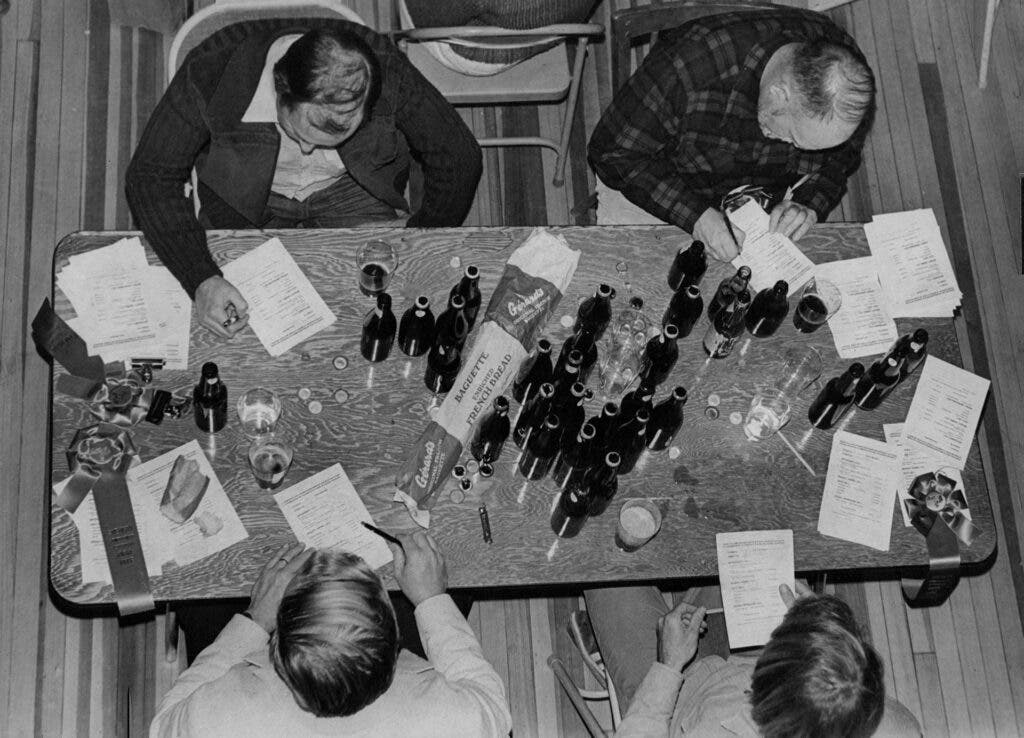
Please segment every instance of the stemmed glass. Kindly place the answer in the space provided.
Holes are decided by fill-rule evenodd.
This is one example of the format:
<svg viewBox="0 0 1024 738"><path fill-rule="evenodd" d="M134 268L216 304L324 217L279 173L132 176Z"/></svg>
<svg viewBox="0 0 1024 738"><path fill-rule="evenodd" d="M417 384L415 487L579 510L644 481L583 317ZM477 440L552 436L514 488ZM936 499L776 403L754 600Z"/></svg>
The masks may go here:
<svg viewBox="0 0 1024 738"><path fill-rule="evenodd" d="M364 295L375 297L386 290L398 265L398 256L393 246L388 242L381 240L371 240L362 246L357 255L357 261L359 288Z"/></svg>

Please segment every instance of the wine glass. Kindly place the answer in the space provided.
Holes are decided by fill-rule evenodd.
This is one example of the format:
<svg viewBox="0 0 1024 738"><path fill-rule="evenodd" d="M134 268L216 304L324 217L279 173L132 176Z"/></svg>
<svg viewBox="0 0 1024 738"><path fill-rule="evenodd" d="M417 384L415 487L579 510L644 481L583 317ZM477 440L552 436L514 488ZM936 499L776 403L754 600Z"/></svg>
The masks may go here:
<svg viewBox="0 0 1024 738"><path fill-rule="evenodd" d="M357 261L359 288L364 295L375 297L386 290L398 265L398 256L393 246L388 242L381 240L371 240L361 247L357 255Z"/></svg>

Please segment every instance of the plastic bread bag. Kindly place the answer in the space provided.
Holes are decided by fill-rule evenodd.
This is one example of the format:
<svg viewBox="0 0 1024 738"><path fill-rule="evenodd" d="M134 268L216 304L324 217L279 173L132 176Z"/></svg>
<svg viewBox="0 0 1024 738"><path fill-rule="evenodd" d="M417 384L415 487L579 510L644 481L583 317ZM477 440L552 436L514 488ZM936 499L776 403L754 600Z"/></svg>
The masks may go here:
<svg viewBox="0 0 1024 738"><path fill-rule="evenodd" d="M472 348L465 354L461 370L435 417L420 436L396 476L396 501L403 502L416 522L425 528L429 523L429 510L440 487L459 458L475 427L496 396L504 392L511 383L541 328L552 315L574 274L580 253L570 248L563 237L554 235L542 228L536 228L510 256L486 309L481 327Z"/></svg>

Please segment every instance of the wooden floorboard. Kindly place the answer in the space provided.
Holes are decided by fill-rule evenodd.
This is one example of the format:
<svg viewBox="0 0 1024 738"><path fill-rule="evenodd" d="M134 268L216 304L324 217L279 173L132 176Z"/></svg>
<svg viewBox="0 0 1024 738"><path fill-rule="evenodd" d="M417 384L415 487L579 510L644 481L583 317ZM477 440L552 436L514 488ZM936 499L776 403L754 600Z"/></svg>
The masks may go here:
<svg viewBox="0 0 1024 738"><path fill-rule="evenodd" d="M958 332L971 366L994 382L980 434L1000 532L1000 553L990 572L963 580L950 602L935 609L908 610L894 581L843 583L833 589L853 607L887 661L886 686L921 719L927 736L1024 735L1024 571L1020 566L1024 517L1024 455L1024 405L1024 344L1016 317L1024 313L1024 282L1020 267L1018 171L1024 170L1024 69L1024 14L1019 1L1003 0L995 31L988 90L976 90L980 0L967 4L933 0L856 0L830 12L857 38L875 68L881 90L878 120L838 216L863 221L874 212L933 207L967 296ZM129 225L121 180L135 139L160 91L165 39L151 31L111 24L107 0L16 2L0 23L0 218L7 245L0 255L0 478L16 480L16 494L0 494L0 735L114 736L140 733L183 664L163 659L164 617L121 629L115 619L70 617L50 604L46 587L44 470L46 391L44 366L26 343L26 322L48 289L50 253L59 235L78 228L111 228ZM553 649L584 682L582 667L564 629L575 597L478 600L471 618L488 659L508 686L516 737L581 736L582 725L556 685L544 660ZM585 143L612 93L608 42L593 43L584 73L565 186L552 186L554 154L534 149L485 151L484 176L467 223L536 225L572 223L572 210L593 187L593 175L585 163ZM563 106L476 108L462 114L476 135L557 135ZM391 2L352 0L370 24L391 24ZM613 8L642 2L602 0L594 17L608 26Z"/></svg>

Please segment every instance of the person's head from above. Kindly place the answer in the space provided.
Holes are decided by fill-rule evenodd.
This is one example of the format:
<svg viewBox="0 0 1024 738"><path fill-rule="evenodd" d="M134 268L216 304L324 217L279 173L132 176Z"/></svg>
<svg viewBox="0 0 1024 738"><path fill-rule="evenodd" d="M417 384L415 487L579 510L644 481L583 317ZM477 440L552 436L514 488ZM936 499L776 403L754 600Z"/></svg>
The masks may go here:
<svg viewBox="0 0 1024 738"><path fill-rule="evenodd" d="M865 638L849 606L834 596L800 598L791 606L782 622L773 632L756 664L751 687L752 716L762 735L768 738L794 738L824 736L840 738L857 738L873 735L883 717L885 701L882 663L877 653Z"/></svg>
<svg viewBox="0 0 1024 738"><path fill-rule="evenodd" d="M349 138L370 115L380 91L380 67L375 54L365 41L348 30L312 30L296 40L274 66L274 81L277 98L278 121L282 129L307 155L317 148L335 148Z"/></svg>
<svg viewBox="0 0 1024 738"><path fill-rule="evenodd" d="M788 44L780 48L769 60L762 77L758 105L758 121L762 134L767 138L785 141L799 149L822 150L839 146L851 137L863 121L870 123L874 111L876 87L873 73L860 57L847 47L819 40L811 42Z"/></svg>
<svg viewBox="0 0 1024 738"><path fill-rule="evenodd" d="M277 626L270 640L270 657L276 672L289 688L296 702L302 709L319 717L340 717L354 714L369 705L387 690L393 680L399 649L397 620L388 595L379 577L360 557L348 553L318 551L303 565L286 588L277 615Z"/></svg>

